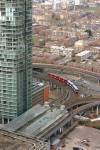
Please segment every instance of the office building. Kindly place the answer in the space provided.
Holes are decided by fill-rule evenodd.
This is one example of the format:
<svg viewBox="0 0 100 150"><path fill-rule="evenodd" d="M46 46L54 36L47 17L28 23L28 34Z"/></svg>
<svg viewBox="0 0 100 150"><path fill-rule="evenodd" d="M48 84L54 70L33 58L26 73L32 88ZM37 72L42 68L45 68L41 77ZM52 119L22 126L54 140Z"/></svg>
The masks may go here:
<svg viewBox="0 0 100 150"><path fill-rule="evenodd" d="M32 31L32 4L31 0L0 0L0 120L3 122L8 122L17 116L18 116L24 112L32 106L32 63L31 59L32 55L32 43L31 39Z"/></svg>
<svg viewBox="0 0 100 150"><path fill-rule="evenodd" d="M33 87L32 94L32 106L36 105L37 104L43 104L48 103L49 95L49 85L46 84L42 82L35 82L37 81L33 82L33 84L32 89Z"/></svg>

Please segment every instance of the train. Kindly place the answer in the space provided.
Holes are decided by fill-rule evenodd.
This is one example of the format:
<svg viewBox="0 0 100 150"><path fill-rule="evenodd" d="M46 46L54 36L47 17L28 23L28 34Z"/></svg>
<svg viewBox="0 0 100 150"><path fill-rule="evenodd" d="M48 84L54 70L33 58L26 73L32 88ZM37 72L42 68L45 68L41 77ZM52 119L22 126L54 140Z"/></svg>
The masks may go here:
<svg viewBox="0 0 100 150"><path fill-rule="evenodd" d="M48 73L48 76L53 79L65 84L66 85L72 88L73 92L77 94L79 93L79 88L71 81L63 77L53 73Z"/></svg>

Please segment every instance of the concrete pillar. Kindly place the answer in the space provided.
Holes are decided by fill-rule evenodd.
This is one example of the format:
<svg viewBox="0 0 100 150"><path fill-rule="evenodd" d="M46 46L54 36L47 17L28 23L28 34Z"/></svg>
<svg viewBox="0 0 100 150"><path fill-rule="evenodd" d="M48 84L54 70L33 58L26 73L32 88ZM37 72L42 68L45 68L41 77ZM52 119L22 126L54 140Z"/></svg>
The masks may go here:
<svg viewBox="0 0 100 150"><path fill-rule="evenodd" d="M52 82L50 82L50 89L52 89Z"/></svg>
<svg viewBox="0 0 100 150"><path fill-rule="evenodd" d="M78 75L79 79L81 76L79 73Z"/></svg>
<svg viewBox="0 0 100 150"><path fill-rule="evenodd" d="M57 93L59 93L59 88L58 85L56 91L57 89Z"/></svg>
<svg viewBox="0 0 100 150"><path fill-rule="evenodd" d="M8 119L8 124L9 122L9 117Z"/></svg>
<svg viewBox="0 0 100 150"><path fill-rule="evenodd" d="M99 111L99 106L97 106L96 109L96 114L98 117Z"/></svg>
<svg viewBox="0 0 100 150"><path fill-rule="evenodd" d="M54 84L52 82L52 87L54 90Z"/></svg>
<svg viewBox="0 0 100 150"><path fill-rule="evenodd" d="M63 133L63 127L61 128L62 130Z"/></svg>
<svg viewBox="0 0 100 150"><path fill-rule="evenodd" d="M4 124L4 119L2 115L2 124Z"/></svg>
<svg viewBox="0 0 100 150"><path fill-rule="evenodd" d="M68 126L69 128L71 125L72 121L69 121Z"/></svg>
<svg viewBox="0 0 100 150"><path fill-rule="evenodd" d="M92 106L92 112L94 112L94 108Z"/></svg>
<svg viewBox="0 0 100 150"><path fill-rule="evenodd" d="M60 127L59 132L62 133L62 128L61 129Z"/></svg>
<svg viewBox="0 0 100 150"><path fill-rule="evenodd" d="M61 94L63 94L63 88L61 88Z"/></svg>
<svg viewBox="0 0 100 150"><path fill-rule="evenodd" d="M59 89L61 93L61 86Z"/></svg>
<svg viewBox="0 0 100 150"><path fill-rule="evenodd" d="M49 80L49 84L51 90L51 82Z"/></svg>
<svg viewBox="0 0 100 150"><path fill-rule="evenodd" d="M71 119L71 126L73 123L73 119Z"/></svg>
<svg viewBox="0 0 100 150"><path fill-rule="evenodd" d="M98 80L98 84L100 85L100 80Z"/></svg>

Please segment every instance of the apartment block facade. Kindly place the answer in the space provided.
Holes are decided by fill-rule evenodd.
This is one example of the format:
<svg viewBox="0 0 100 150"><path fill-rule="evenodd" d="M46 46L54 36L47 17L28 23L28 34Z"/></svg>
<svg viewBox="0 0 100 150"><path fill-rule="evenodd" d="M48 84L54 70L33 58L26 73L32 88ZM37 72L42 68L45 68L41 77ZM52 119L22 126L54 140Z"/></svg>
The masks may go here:
<svg viewBox="0 0 100 150"><path fill-rule="evenodd" d="M0 0L0 119L2 122L2 124L5 120L7 122L18 116L24 112L32 106L32 4L31 0Z"/></svg>

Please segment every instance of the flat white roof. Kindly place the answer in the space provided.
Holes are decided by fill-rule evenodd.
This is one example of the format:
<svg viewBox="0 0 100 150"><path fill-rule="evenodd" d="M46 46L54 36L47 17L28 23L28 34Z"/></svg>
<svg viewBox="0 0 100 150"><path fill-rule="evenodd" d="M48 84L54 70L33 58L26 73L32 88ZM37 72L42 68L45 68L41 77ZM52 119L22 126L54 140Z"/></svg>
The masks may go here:
<svg viewBox="0 0 100 150"><path fill-rule="evenodd" d="M75 55L77 56L82 56L87 54L91 52L91 51L86 50L81 52L77 54Z"/></svg>

